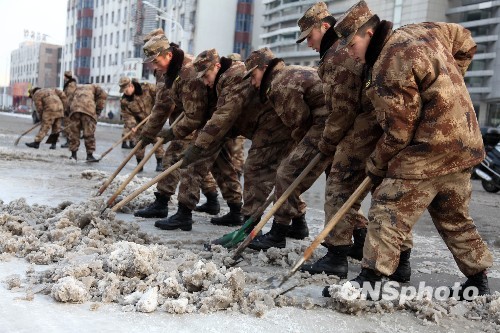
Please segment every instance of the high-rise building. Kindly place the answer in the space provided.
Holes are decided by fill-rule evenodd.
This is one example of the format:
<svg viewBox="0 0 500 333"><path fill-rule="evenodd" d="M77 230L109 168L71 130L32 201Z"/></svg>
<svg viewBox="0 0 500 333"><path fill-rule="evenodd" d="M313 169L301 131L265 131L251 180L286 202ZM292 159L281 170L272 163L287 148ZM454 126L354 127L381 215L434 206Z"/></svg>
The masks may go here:
<svg viewBox="0 0 500 333"><path fill-rule="evenodd" d="M28 40L21 43L18 49L11 52L10 73L10 84L13 102L13 105L27 105L28 91L31 87L36 86L43 88L57 87L59 82L60 66L60 62L62 46L33 40Z"/></svg>

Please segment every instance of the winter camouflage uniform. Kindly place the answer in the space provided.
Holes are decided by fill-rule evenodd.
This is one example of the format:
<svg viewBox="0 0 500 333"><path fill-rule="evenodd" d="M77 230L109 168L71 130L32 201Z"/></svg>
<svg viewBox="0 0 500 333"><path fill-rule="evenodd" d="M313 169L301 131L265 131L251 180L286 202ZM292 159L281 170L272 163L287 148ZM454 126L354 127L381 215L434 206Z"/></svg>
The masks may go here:
<svg viewBox="0 0 500 333"><path fill-rule="evenodd" d="M429 212L440 234L453 255L461 271L467 276L479 273L492 265L492 256L477 231L468 211L471 189L469 169L484 159L484 150L477 120L463 77L476 49L469 31L456 24L436 23L424 23L405 26L392 32L392 23L382 21L372 38L366 54L366 62L372 69L367 78L367 94L374 106L377 119L384 132L369 159L366 167L369 174L385 178L374 191L369 215L368 234L364 246L362 266L390 276L395 270L398 264L402 244L426 208ZM358 15L350 10L334 27L347 44Z"/></svg>
<svg viewBox="0 0 500 333"><path fill-rule="evenodd" d="M34 89L35 91L32 98L41 123L41 128L35 138L34 142L41 142L50 129L52 134L58 135L61 130L61 125L67 103L66 95L61 90L57 89L41 88L43 89Z"/></svg>
<svg viewBox="0 0 500 333"><path fill-rule="evenodd" d="M148 83L141 83L127 78L119 80L123 85L132 83L135 89L133 94L129 96L123 94L121 98L121 112L124 123L124 128L130 130L143 120L150 114L155 102L156 90L155 85ZM164 150L161 145L155 152L155 156L158 158L162 158L164 154ZM143 159L145 154L145 149L144 148L137 150L135 156L140 159ZM142 132L140 127L135 134L139 136Z"/></svg>
<svg viewBox="0 0 500 333"><path fill-rule="evenodd" d="M242 200L242 191L237 172L232 162L232 158L231 153L226 145L223 145L221 149L217 149L212 153L189 165L182 174L180 183L178 200L192 211L195 207L199 200L199 189L204 178L211 172L219 187L224 200L229 204L239 204ZM212 49L203 52L197 57L194 66L198 77L212 65L212 63L220 61L221 67L217 74L215 86L216 91L211 92L217 94L211 96L210 107L204 110L198 109L196 113L192 112L185 112L185 117L177 124L173 128L173 132L176 137L181 137L190 131L192 132L203 127L210 116L212 110L216 103L217 96L227 87L236 84L240 81L245 69L243 63L233 62L229 59L224 58L220 59L216 51ZM207 92L207 87L203 86L203 91ZM202 82L200 77L199 81Z"/></svg>
<svg viewBox="0 0 500 333"><path fill-rule="evenodd" d="M243 175L244 181L242 214L249 217L264 204L275 183L277 169L282 159L290 150L293 143L290 136L290 131L282 122L277 114L268 103L263 104L260 100L258 93L252 86L250 80L243 80L237 84L229 85L218 93L217 106L212 116L200 131L195 143L198 147L205 149L212 149L223 143L228 138L234 138L238 136L242 136L252 141L244 167Z"/></svg>
<svg viewBox="0 0 500 333"><path fill-rule="evenodd" d="M319 152L317 145L321 137L328 112L325 103L321 82L315 69L309 67L293 66L285 66L282 59L275 58L270 60L261 82L260 89L261 98L267 99L284 124L289 130L293 139L296 143L293 149L282 161L277 171L275 190L275 200L279 199L300 173ZM289 225L293 219L306 214L306 203L300 198L300 194L308 189L322 173L330 162L326 156L322 155L319 161L275 213L275 222L282 224Z"/></svg>
<svg viewBox="0 0 500 333"><path fill-rule="evenodd" d="M70 110L70 122L68 130L70 137L70 151L75 152L78 150L80 143L80 131L83 130L83 136L85 143L87 154L94 153L96 144L94 135L96 127L97 119L105 105L107 95L105 91L97 85L93 84L88 84L86 85L78 85L73 94L67 96Z"/></svg>

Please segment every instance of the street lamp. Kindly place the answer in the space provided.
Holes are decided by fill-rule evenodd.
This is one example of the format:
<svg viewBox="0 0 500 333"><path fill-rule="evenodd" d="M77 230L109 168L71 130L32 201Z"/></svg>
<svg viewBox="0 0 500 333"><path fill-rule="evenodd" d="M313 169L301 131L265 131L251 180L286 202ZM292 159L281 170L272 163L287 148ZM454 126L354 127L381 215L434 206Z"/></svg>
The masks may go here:
<svg viewBox="0 0 500 333"><path fill-rule="evenodd" d="M180 29L181 34L180 41L181 47L186 48L185 42L185 38L186 34L185 31L180 23L172 18L172 15L156 6L147 1L143 1L142 3L147 6L154 9L159 12L163 14L164 15L160 15L156 16L158 17L174 24L176 28L176 36L178 40L179 38L178 33ZM170 28L167 37L172 38L171 34L172 32Z"/></svg>

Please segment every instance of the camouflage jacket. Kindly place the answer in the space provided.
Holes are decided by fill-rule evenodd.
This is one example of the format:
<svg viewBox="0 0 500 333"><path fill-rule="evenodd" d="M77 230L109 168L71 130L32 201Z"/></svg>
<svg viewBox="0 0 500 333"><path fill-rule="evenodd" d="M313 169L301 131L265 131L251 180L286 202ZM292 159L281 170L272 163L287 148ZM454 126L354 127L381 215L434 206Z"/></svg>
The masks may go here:
<svg viewBox="0 0 500 333"><path fill-rule="evenodd" d="M124 123L124 127L130 129L147 117L151 112L151 110L155 103L156 90L156 86L152 84L144 82L143 84L136 81L131 81L135 88L134 93L129 96L123 94L121 98L121 113Z"/></svg>
<svg viewBox="0 0 500 333"><path fill-rule="evenodd" d="M207 150L211 150L222 144L227 136L233 138L240 135L251 140L252 140L252 147L257 148L270 146L277 142L291 140L290 131L283 123L269 103L261 103L258 92L251 84L251 80L247 79L233 85L229 85L220 92L216 109L205 125L199 132L195 145Z"/></svg>
<svg viewBox="0 0 500 333"><path fill-rule="evenodd" d="M340 142L347 132L352 126L356 117L362 110L359 103L359 98L361 91L361 79L362 65L351 59L345 49L336 51L338 43L338 38L332 26L324 35L321 42L320 51L321 58L318 73L323 83L323 90L325 97L325 101L329 115L326 121L324 131L322 135L322 140L329 145L335 146Z"/></svg>
<svg viewBox="0 0 500 333"><path fill-rule="evenodd" d="M75 79L71 78L64 84L63 90L65 94L68 99L73 95L75 90L76 90L77 84ZM67 103L64 110L65 116L69 116L70 111L69 107L69 103Z"/></svg>
<svg viewBox="0 0 500 333"><path fill-rule="evenodd" d="M374 106L378 121L384 132L368 162L367 169L374 174L391 178L422 179L458 172L478 164L484 157L484 149L476 116L463 76L476 50L476 46L468 30L456 24L436 23L424 23L405 26L393 31L389 22L383 21L372 38L367 51L366 63L374 65L367 93Z"/></svg>
<svg viewBox="0 0 500 333"><path fill-rule="evenodd" d="M44 88L36 90L33 97L33 102L40 119L53 119L60 118L64 117L64 110L67 105L67 100L66 96L63 91L57 89Z"/></svg>
<svg viewBox="0 0 500 333"><path fill-rule="evenodd" d="M302 134L310 128L314 117L326 117L328 112L325 106L325 101L322 84L316 70L310 67L296 66L285 66L283 59L275 58L269 64L263 76L260 88L260 96L262 101L268 100L273 108L285 125L292 131L297 130L301 130Z"/></svg>
<svg viewBox="0 0 500 333"><path fill-rule="evenodd" d="M172 114L177 116L184 111L184 116L174 128L174 135L178 138L182 138L186 137L196 129L202 121L205 116L208 109L208 96L207 89L204 85L201 79L197 78L196 72L193 66L191 57L185 57L182 50L175 48L173 50L173 57L167 71L162 76L164 83L157 88L156 100L150 117L141 134L147 137L154 138Z"/></svg>
<svg viewBox="0 0 500 333"><path fill-rule="evenodd" d="M92 117L97 121L97 117L101 112L104 109L107 96L107 93L99 86L95 84L87 84L83 85L77 85L77 86L74 92L71 96L68 96L68 102L70 106L70 114L77 112L86 114Z"/></svg>

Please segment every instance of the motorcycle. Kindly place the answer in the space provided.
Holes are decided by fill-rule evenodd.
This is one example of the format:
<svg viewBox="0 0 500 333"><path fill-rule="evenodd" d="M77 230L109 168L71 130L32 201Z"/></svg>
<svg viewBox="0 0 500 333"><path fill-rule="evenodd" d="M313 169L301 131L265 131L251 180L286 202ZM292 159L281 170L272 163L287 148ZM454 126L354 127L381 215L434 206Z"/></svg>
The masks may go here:
<svg viewBox="0 0 500 333"><path fill-rule="evenodd" d="M485 145L486 155L485 159L479 165L474 168L474 172L479 178L485 191L492 193L496 193L500 191L500 146L497 145L500 141L500 131L496 129L490 129L483 133L483 140Z"/></svg>

